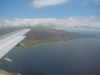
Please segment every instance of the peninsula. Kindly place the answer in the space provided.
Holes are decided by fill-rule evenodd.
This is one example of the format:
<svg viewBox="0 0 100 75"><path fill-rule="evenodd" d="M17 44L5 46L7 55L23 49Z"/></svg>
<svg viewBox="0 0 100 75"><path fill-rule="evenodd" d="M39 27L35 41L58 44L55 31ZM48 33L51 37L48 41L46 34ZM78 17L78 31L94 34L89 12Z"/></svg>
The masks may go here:
<svg viewBox="0 0 100 75"><path fill-rule="evenodd" d="M91 37L91 35L80 34L72 32L66 32L68 31L54 29L48 28L44 28L38 27L40 28L36 27L34 28L27 34L25 35L27 36L21 43L25 45L26 46L32 46L36 45L49 43L54 42L65 41L79 38Z"/></svg>

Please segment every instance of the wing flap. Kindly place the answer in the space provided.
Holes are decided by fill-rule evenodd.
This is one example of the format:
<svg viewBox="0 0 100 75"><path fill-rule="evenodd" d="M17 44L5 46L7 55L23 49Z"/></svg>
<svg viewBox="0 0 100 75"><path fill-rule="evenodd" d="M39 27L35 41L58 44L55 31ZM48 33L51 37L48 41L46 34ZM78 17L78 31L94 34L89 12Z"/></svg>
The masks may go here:
<svg viewBox="0 0 100 75"><path fill-rule="evenodd" d="M0 45L1 45L6 42L10 40L19 36L21 36L25 34L26 33L32 29L22 29L24 30L20 30L6 34L7 35L0 36Z"/></svg>
<svg viewBox="0 0 100 75"><path fill-rule="evenodd" d="M22 40L26 37L24 36L19 36L7 42L2 44L1 46L0 44L0 59L9 51L15 46Z"/></svg>

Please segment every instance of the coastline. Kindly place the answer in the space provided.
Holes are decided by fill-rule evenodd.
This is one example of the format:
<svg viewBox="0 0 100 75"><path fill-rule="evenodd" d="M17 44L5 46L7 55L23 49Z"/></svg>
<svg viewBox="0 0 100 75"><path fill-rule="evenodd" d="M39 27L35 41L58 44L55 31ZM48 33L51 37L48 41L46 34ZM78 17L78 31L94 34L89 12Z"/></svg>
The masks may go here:
<svg viewBox="0 0 100 75"><path fill-rule="evenodd" d="M62 40L61 39L59 40L59 39L56 39L56 40L50 40L48 39L48 41L47 40L31 40L31 41L25 40L20 43L26 46L25 47L28 47L28 46L38 46L38 45L43 45L44 44L56 43L56 42L64 42L64 41L75 40L75 39L87 38L87 37L81 37L81 38L69 38L69 39L67 38L66 39L62 39ZM100 37L95 37L95 38L100 38ZM92 39L93 37L91 37ZM34 42L34 41L36 41ZM89 38L90 38L90 37ZM38 41L38 42L37 41ZM37 42L37 43L36 43Z"/></svg>
<svg viewBox="0 0 100 75"><path fill-rule="evenodd" d="M37 46L37 45L49 44L49 43L64 42L64 41L72 40L77 38L73 38L73 39L71 38L71 39L69 39L67 38L67 40L49 40L48 42L47 40L37 40L37 41L40 41L38 43L31 44L31 42L34 42L34 41L32 41L30 42L30 41L26 40L26 41L23 41L21 43L24 44L27 47L27 46ZM28 44L27 44L28 41ZM36 40L35 41L36 41Z"/></svg>

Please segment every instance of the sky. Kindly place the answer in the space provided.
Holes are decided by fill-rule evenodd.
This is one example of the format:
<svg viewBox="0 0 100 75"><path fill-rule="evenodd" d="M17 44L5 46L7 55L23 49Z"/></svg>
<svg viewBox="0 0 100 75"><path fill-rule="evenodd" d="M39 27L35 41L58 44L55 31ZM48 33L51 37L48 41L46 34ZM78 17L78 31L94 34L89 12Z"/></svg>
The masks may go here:
<svg viewBox="0 0 100 75"><path fill-rule="evenodd" d="M78 28L100 28L100 0L0 0L0 27L16 27L33 26L47 26L60 27L64 27L69 28L67 27Z"/></svg>

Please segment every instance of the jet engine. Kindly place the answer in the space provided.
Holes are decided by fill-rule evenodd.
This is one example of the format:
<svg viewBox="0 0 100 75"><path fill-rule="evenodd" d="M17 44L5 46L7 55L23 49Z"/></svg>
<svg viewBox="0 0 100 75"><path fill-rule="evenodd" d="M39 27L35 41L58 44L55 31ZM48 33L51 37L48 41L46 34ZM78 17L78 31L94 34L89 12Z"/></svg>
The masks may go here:
<svg viewBox="0 0 100 75"><path fill-rule="evenodd" d="M12 60L4 56L0 59L2 61L8 62L12 62Z"/></svg>
<svg viewBox="0 0 100 75"><path fill-rule="evenodd" d="M20 75L22 74L12 73L8 72L1 69L0 70L0 75Z"/></svg>
<svg viewBox="0 0 100 75"><path fill-rule="evenodd" d="M20 43L15 46L17 47L24 47L25 45Z"/></svg>

